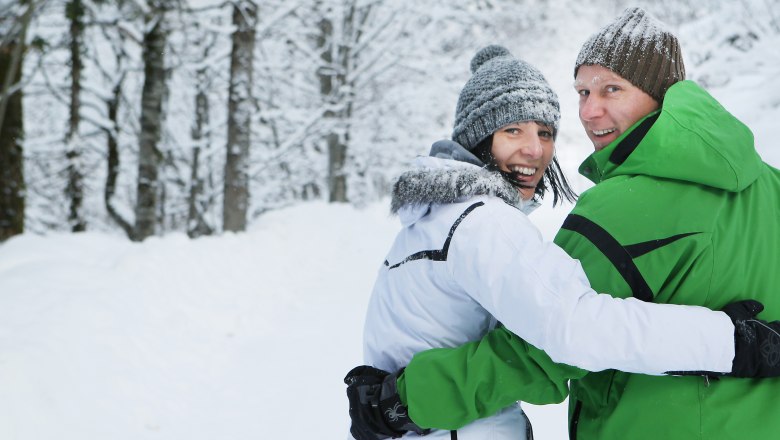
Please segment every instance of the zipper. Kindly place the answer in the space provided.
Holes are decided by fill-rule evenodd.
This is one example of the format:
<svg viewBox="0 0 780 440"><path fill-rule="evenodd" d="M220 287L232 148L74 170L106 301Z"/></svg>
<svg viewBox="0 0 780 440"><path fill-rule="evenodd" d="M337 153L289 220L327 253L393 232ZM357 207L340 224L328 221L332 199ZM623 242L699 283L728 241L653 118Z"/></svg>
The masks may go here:
<svg viewBox="0 0 780 440"><path fill-rule="evenodd" d="M577 440L577 432L580 413L582 409L582 401L577 400L575 406L572 416L570 424L569 433L569 440Z"/></svg>

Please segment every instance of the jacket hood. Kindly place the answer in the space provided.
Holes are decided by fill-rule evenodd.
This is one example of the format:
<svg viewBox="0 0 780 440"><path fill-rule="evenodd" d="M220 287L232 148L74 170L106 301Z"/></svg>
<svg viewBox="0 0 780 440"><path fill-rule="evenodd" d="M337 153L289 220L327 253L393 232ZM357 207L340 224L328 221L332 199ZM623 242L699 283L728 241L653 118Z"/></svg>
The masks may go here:
<svg viewBox="0 0 780 440"><path fill-rule="evenodd" d="M762 161L755 149L753 135L749 128L728 112L707 92L692 81L681 81L670 87L665 96L661 109L645 117L604 149L593 154L580 166L580 173L595 183L616 175L644 175L691 182L733 192L741 191L750 185L759 175Z"/></svg>
<svg viewBox="0 0 780 440"><path fill-rule="evenodd" d="M446 204L459 202L475 196L488 195L499 197L506 203L519 209L527 214L537 207L538 203L531 200L526 201L521 198L519 191L503 178L500 174L468 162L427 156L415 159L415 168L402 174L394 185L392 193L391 212L399 215L403 225L411 224L428 214L431 204Z"/></svg>

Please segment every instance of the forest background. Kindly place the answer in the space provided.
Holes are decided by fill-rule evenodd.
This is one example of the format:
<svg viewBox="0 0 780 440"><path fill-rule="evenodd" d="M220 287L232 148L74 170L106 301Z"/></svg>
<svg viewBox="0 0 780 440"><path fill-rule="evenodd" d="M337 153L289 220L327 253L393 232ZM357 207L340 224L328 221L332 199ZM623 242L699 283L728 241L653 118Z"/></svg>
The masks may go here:
<svg viewBox="0 0 780 440"><path fill-rule="evenodd" d="M566 171L580 191L590 185L576 174L577 164L590 152L576 120L576 98L571 88L573 59L585 38L628 5L641 4L678 34L682 42L689 76L711 90L737 83L762 92L744 102L754 111L772 113L780 104L776 80L779 68L780 6L776 0L625 1L617 0L286 0L282 1L148 0L0 0L0 241L21 232L74 231L115 231L135 241L175 231L194 237L241 230L269 211L313 200L364 206L387 195L393 180L415 155L425 154L433 141L450 136L457 93L469 76L468 61L477 49L494 42L507 46L514 54L540 67L560 96L564 120L556 148Z"/></svg>

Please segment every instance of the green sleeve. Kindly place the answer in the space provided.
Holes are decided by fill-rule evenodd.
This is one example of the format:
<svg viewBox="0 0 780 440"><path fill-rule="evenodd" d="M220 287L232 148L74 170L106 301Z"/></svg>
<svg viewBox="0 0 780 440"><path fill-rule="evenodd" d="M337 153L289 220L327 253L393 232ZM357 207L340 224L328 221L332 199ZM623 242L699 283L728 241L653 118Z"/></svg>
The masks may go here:
<svg viewBox="0 0 780 440"><path fill-rule="evenodd" d="M534 347L502 327L488 333L483 339L455 348L432 349L416 354L397 381L400 398L409 407L409 415L416 424L424 428L458 429L477 419L487 417L519 400L535 404L559 403L568 396L568 379L582 377L585 371L562 364L556 364L542 351Z"/></svg>

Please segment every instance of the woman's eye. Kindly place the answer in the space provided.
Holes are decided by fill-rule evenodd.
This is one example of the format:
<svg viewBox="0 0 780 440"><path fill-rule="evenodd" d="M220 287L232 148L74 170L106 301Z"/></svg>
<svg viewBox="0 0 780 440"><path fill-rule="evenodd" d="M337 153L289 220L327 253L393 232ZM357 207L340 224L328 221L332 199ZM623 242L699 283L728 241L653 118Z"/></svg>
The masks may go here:
<svg viewBox="0 0 780 440"><path fill-rule="evenodd" d="M511 134L515 134L519 133L520 130L517 128L509 128L505 129L505 132Z"/></svg>
<svg viewBox="0 0 780 440"><path fill-rule="evenodd" d="M551 131L545 130L540 130L539 132L539 136L548 139L553 138L553 135Z"/></svg>

